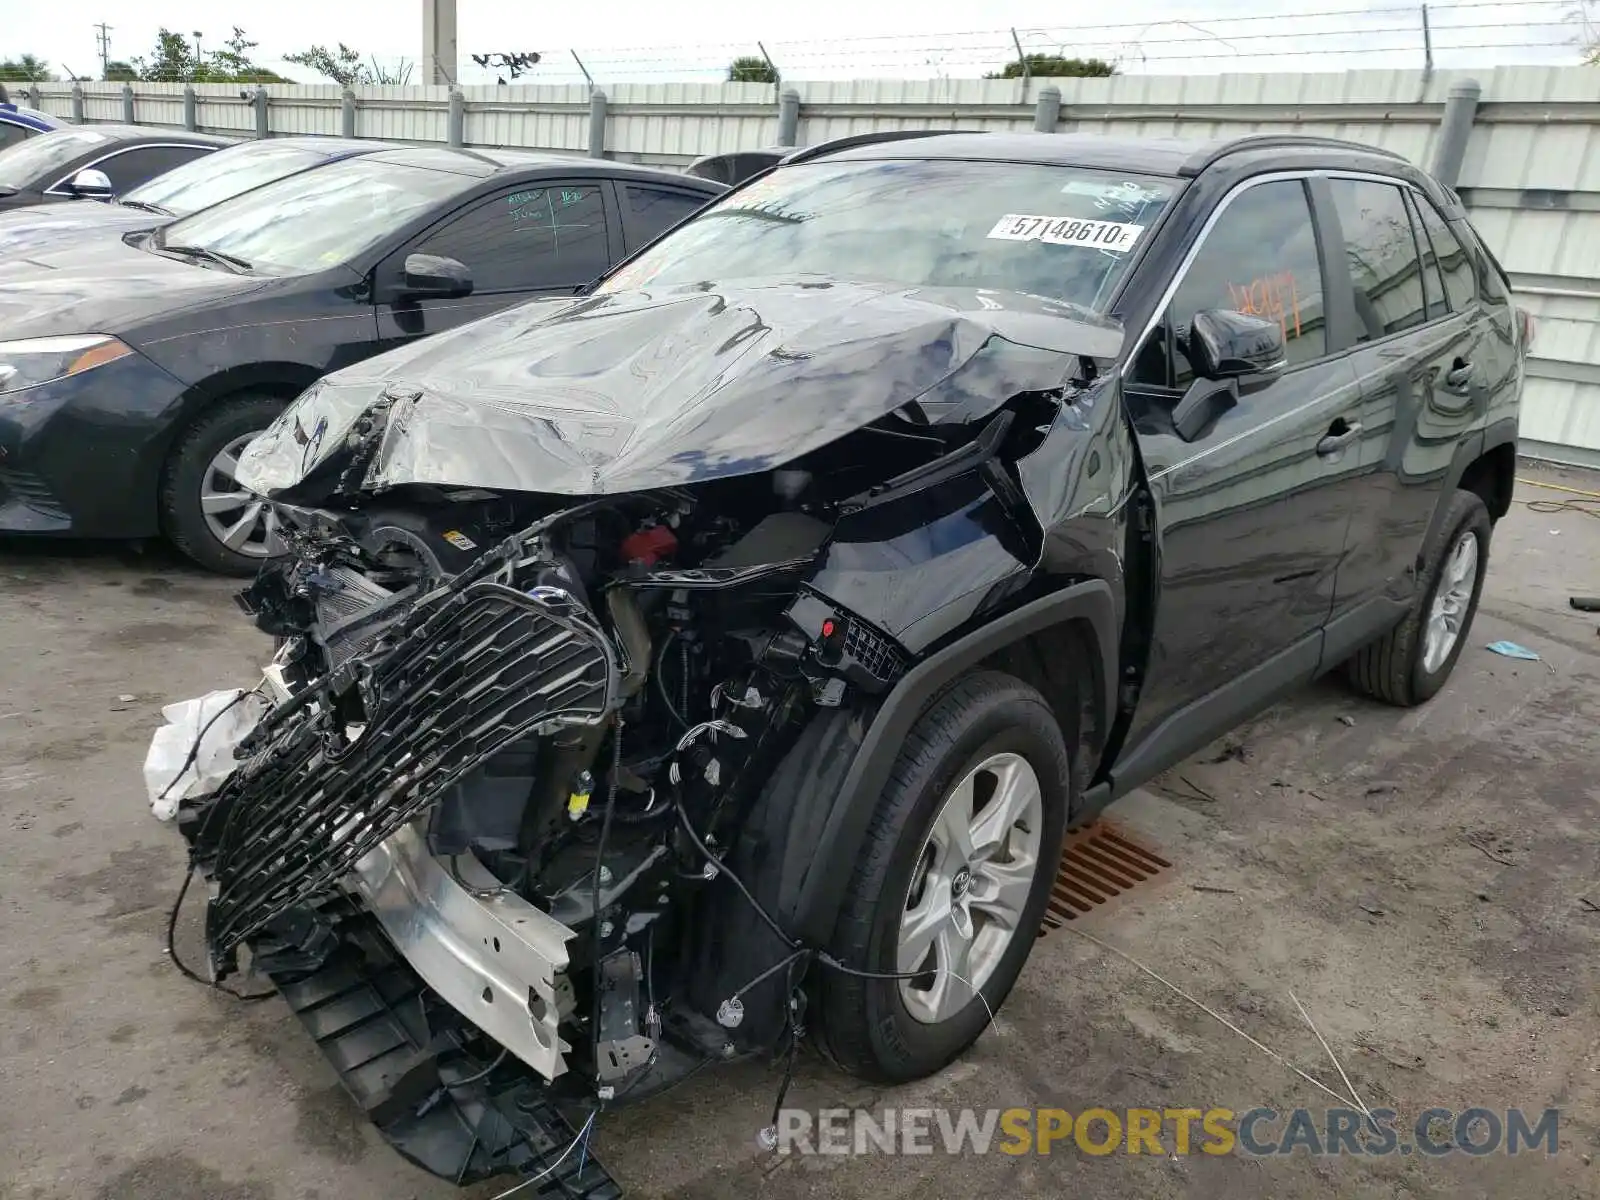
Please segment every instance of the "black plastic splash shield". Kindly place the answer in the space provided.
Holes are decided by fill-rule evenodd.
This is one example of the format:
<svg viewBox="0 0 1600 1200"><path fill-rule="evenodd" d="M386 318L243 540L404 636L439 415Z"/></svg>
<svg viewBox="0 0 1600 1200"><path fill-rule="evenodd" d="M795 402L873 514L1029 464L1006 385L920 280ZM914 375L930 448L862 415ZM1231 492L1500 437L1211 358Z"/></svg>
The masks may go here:
<svg viewBox="0 0 1600 1200"><path fill-rule="evenodd" d="M562 593L531 596L497 583L471 584L391 648L320 688L316 705L297 698L264 720L265 744L227 780L203 823L221 825L210 872L218 890L207 912L207 935L213 961L225 973L240 942L294 906L316 900L370 850L429 807L449 786L504 747L549 721L594 723L605 718L615 693L617 668L613 646L584 609ZM364 716L364 728L350 741L344 724L353 710Z"/></svg>
<svg viewBox="0 0 1600 1200"><path fill-rule="evenodd" d="M575 1126L550 1099L547 1085L509 1058L496 1069L453 1048L441 1055L440 1039L429 1023L429 1010L442 1005L392 948L373 919L336 902L323 909L340 938L340 949L312 974L268 973L340 1078L341 1082L390 1144L405 1158L431 1173L463 1187L496 1176L545 1177L518 1190L519 1200L620 1200L622 1191L585 1147L573 1147L582 1121Z"/></svg>

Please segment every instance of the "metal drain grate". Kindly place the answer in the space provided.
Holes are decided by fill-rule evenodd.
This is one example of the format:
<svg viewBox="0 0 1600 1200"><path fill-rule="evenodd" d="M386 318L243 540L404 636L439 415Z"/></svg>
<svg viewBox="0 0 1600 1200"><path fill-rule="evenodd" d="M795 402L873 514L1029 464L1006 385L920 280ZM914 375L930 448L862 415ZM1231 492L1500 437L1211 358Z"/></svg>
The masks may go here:
<svg viewBox="0 0 1600 1200"><path fill-rule="evenodd" d="M1045 935L1172 866L1170 862L1101 821L1068 834L1039 937Z"/></svg>

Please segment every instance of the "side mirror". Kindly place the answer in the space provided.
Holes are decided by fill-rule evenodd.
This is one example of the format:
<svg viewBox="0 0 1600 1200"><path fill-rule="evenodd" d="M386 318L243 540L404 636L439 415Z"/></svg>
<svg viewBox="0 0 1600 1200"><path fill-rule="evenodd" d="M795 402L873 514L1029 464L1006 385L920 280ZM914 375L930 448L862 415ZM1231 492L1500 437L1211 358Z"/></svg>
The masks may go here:
<svg viewBox="0 0 1600 1200"><path fill-rule="evenodd" d="M1280 323L1230 310L1202 310L1192 318L1185 349L1196 378L1172 412L1173 429L1181 439L1191 442L1199 438L1218 416L1236 405L1242 390L1264 384L1281 374L1286 366L1285 338Z"/></svg>
<svg viewBox="0 0 1600 1200"><path fill-rule="evenodd" d="M1187 354L1197 376L1212 380L1232 379L1247 376L1276 376L1286 367L1286 352L1283 328L1278 322L1230 310L1204 310L1195 314L1191 322L1187 345Z"/></svg>
<svg viewBox="0 0 1600 1200"><path fill-rule="evenodd" d="M68 189L75 198L103 200L109 200L113 194L112 184L104 172L92 168L79 171L68 184Z"/></svg>
<svg viewBox="0 0 1600 1200"><path fill-rule="evenodd" d="M472 293L473 285L470 270L457 260L441 256L414 253L407 256L404 263L404 291L408 296L463 297Z"/></svg>

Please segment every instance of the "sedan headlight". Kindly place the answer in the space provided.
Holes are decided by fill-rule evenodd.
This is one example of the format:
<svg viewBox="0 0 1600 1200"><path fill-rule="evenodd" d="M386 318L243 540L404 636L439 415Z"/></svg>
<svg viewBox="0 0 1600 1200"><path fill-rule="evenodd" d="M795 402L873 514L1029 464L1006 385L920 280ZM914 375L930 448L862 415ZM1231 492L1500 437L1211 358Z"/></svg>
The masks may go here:
<svg viewBox="0 0 1600 1200"><path fill-rule="evenodd" d="M101 334L46 337L0 342L0 395L87 371L132 354L132 350L117 338Z"/></svg>

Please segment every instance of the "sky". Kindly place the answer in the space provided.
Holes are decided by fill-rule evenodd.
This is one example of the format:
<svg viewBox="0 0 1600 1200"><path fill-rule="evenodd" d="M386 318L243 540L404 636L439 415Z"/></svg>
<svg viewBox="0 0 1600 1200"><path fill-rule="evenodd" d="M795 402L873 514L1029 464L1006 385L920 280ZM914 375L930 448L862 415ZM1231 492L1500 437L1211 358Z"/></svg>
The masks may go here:
<svg viewBox="0 0 1600 1200"><path fill-rule="evenodd" d="M574 48L597 82L715 80L737 54L759 54L758 40L788 79L976 77L1015 57L1010 30L1015 27L1025 50L1113 58L1124 72L1162 74L1231 71L1294 71L1423 66L1421 5L1404 0L1124 0L1114 5L1027 0L981 5L953 0L810 0L790 5L755 5L746 0L700 0L689 6L655 0L609 0L603 4L509 5L493 0L458 0L460 83L493 83L497 72L473 65L471 54L538 52L542 60L518 82L582 82ZM322 82L312 72L283 64L280 57L312 43L345 42L389 67L421 57L422 0L275 0L265 5L227 0L0 0L0 59L28 52L44 57L58 74L99 74L95 24L109 23L112 59L149 55L161 25L190 36L199 30L203 50L220 47L237 20L255 42L257 62L303 82ZM1479 67L1511 63L1576 63L1587 8L1600 20L1600 0L1444 0L1429 5L1436 68ZM1079 18L1063 24L1064 9Z"/></svg>

